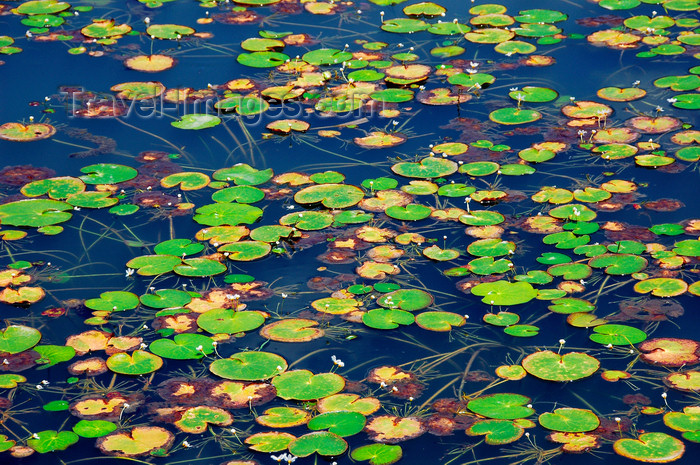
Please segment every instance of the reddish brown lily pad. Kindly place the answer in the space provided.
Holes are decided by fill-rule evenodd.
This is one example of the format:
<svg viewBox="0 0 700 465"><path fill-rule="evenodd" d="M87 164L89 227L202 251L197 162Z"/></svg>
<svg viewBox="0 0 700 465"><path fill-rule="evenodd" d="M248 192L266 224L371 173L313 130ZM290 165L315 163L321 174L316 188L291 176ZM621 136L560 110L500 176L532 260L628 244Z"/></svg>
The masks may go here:
<svg viewBox="0 0 700 465"><path fill-rule="evenodd" d="M680 367L686 365L693 365L700 362L700 342L691 339L669 338L654 338L641 343L638 347L641 352L640 359L647 363L669 367Z"/></svg>
<svg viewBox="0 0 700 465"><path fill-rule="evenodd" d="M420 419L413 417L400 417L388 415L383 415L372 418L367 424L365 429L372 440L382 443L394 444L400 442L415 438L421 435L425 432L425 427Z"/></svg>
<svg viewBox="0 0 700 465"><path fill-rule="evenodd" d="M679 119L666 116L655 117L645 116L638 116L625 121L628 126L647 134L659 134L675 130L681 127L682 123Z"/></svg>

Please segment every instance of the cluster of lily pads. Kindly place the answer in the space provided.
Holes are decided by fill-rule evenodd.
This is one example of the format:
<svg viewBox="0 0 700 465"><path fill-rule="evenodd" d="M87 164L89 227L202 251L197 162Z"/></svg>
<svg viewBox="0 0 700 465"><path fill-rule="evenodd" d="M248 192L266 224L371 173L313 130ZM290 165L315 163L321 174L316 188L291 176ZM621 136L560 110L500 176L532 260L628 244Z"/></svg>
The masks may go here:
<svg viewBox="0 0 700 465"><path fill-rule="evenodd" d="M367 461L373 465L395 464L427 433L459 445L430 459L436 463L477 463L487 454L506 463L543 463L565 454L607 452L650 464L689 458L685 451L700 441L700 343L675 329L671 320L693 310L699 296L700 218L658 222L652 214L682 208L629 173L651 170L664 177L676 170L698 170L700 132L693 128L700 69L654 79L645 91L638 82L600 88L594 98L579 100L538 81L503 90L510 68L553 66L552 47L586 38L588 44L616 50L640 49L635 59L692 58L700 36L697 0L599 0L601 11L623 12L643 5L656 5L665 12L622 16L618 25L585 35L564 32L570 18L559 10L527 9L511 15L503 4L460 5L454 21L445 19L448 8L428 1L380 12L403 1L372 0L377 36L333 48L317 45L313 33L266 30L242 40L236 62L251 71L204 89L167 87L159 81L134 80L79 94L69 116L126 121L131 103L163 98L169 102L210 101L212 112L186 114L169 124L204 135L237 121L249 146L274 142L302 143L313 132L325 140L352 140L352 149L384 149L388 155L353 184L342 172L326 167L283 171L244 159L208 170L192 166L190 154L146 150L130 164L99 161L60 175L35 173L0 204L3 268L0 272L0 301L30 315L9 318L0 334L0 450L5 458L57 453L69 464L73 445L93 444L103 454L142 461L198 451L228 465L246 465L319 456L333 462ZM147 41L152 50L123 60L133 72L162 72L176 65L181 43L212 40L207 24L259 24L269 12L328 15L362 24L367 14L350 2L200 1L203 13L193 26L84 17L96 10L55 0L21 2L8 11L29 28L25 40L79 42L69 53L104 56L129 39ZM24 249L66 237L84 243L83 261L101 240L128 246L130 256L117 265L120 290L96 289L59 301L62 275L46 258L27 260ZM457 141L438 136L408 155L390 149L406 144L415 134L396 120L414 111L415 100L435 115L448 108L461 135ZM303 117L275 119L251 132L244 120L289 104L328 119L358 111L371 117L316 127ZM58 122L11 121L0 126L2 144L56 139ZM313 259L324 263L305 285L270 284L292 263ZM616 221L613 212L651 211L648 227ZM623 391L649 389L603 406L596 400L610 385ZM432 48L388 43L384 31L408 42L423 34ZM42 320L70 317L72 334L60 334ZM513 149L505 135L541 135L541 140ZM17 38L1 36L0 54L18 54ZM361 341L386 348L376 359L364 360ZM578 178L559 174L562 163L597 175ZM53 420L39 429L22 419L40 412ZM546 396L565 383L570 394L555 402ZM139 1L154 13L173 1ZM544 330L544 319L565 334L569 342ZM237 144L230 153L243 158L245 145L227 128ZM19 178L27 167L7 167L2 174ZM462 117L467 110L484 113L483 122ZM466 53L476 47L504 62ZM394 345L415 351L410 357L392 353ZM458 292L441 290L438 282L451 283ZM679 114L661 115L667 102ZM528 133L531 122L549 128ZM170 48L153 54L161 40ZM86 230L96 242L85 246Z"/></svg>

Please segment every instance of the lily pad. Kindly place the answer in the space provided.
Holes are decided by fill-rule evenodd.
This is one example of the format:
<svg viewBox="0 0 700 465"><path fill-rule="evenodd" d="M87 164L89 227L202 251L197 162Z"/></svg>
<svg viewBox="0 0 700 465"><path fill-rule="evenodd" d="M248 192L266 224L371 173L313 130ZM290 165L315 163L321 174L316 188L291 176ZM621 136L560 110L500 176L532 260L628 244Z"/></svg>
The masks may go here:
<svg viewBox="0 0 700 465"><path fill-rule="evenodd" d="M278 355L266 352L249 351L247 352L240 352L232 355L228 358L215 360L209 367L210 371L216 375L226 379L245 381L256 381L268 379L286 370L288 365L285 359Z"/></svg>
<svg viewBox="0 0 700 465"><path fill-rule="evenodd" d="M682 457L685 451L685 447L683 442L665 433L655 432L641 433L637 439L626 438L618 439L613 445L615 452L619 455L635 460L648 463L664 463L676 460Z"/></svg>
<svg viewBox="0 0 700 465"><path fill-rule="evenodd" d="M587 377L593 374L600 366L600 362L595 358L582 352L572 352L563 355L547 350L529 354L521 363L524 369L530 374L538 378L549 381L571 381Z"/></svg>
<svg viewBox="0 0 700 465"><path fill-rule="evenodd" d="M278 396L287 400L291 399L298 400L315 400L335 394L341 391L345 385L345 380L340 376L334 373L323 373L314 375L313 373L307 370L296 370L286 372L272 378L272 384L276 387Z"/></svg>

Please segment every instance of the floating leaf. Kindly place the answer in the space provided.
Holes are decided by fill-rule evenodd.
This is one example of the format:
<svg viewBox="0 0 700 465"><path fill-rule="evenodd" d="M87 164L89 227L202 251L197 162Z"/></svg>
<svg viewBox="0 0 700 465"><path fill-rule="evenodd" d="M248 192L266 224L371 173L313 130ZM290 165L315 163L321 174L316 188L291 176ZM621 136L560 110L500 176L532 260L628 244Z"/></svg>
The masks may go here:
<svg viewBox="0 0 700 465"><path fill-rule="evenodd" d="M550 381L571 381L583 378L591 375L599 368L600 364L598 360L591 356L584 353L574 352L563 355L547 350L546 351L536 352L529 355L522 360L522 365L528 373L538 378Z"/></svg>
<svg viewBox="0 0 700 465"><path fill-rule="evenodd" d="M314 375L313 373L307 370L296 370L283 373L273 378L272 383L277 389L278 396L284 399L305 400L315 400L335 394L342 390L345 385L344 379L340 376L334 373L323 373Z"/></svg>
<svg viewBox="0 0 700 465"><path fill-rule="evenodd" d="M520 394L502 393L488 395L481 396L468 402L467 408L473 412L488 418L513 420L512 419L524 418L533 414L535 409L525 406L530 403L531 399Z"/></svg>
<svg viewBox="0 0 700 465"><path fill-rule="evenodd" d="M240 352L232 355L228 358L215 360L209 367L210 371L216 375L226 379L246 381L256 381L268 379L286 370L288 365L285 359L275 354L264 352L248 351L250 352Z"/></svg>
<svg viewBox="0 0 700 465"><path fill-rule="evenodd" d="M564 432L574 433L591 431L599 427L600 421L596 415L591 411L586 409L568 408L559 408L551 412L546 412L539 416L538 420L540 424L547 429Z"/></svg>
<svg viewBox="0 0 700 465"><path fill-rule="evenodd" d="M683 442L665 433L653 432L640 434L637 439L624 438L616 440L612 447L618 455L643 462L652 463L660 463L673 461L679 459L684 454L685 448Z"/></svg>

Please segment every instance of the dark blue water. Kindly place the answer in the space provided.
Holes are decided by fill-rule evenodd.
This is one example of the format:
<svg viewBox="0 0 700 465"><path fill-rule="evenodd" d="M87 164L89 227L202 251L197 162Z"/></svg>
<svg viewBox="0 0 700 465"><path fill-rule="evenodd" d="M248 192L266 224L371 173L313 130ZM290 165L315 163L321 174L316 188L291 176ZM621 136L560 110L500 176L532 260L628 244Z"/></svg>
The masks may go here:
<svg viewBox="0 0 700 465"><path fill-rule="evenodd" d="M181 196L198 207L210 203L211 190L185 192L160 188L156 182L171 170L205 172L242 163L279 173L338 171L353 185L382 176L398 178L400 187L411 180L394 175L390 167L399 160L413 161L428 156L431 144L487 140L513 148L503 154L473 147L455 160L515 163L520 150L543 141L564 141L570 147L528 176L491 176L473 179L459 173L446 178L482 189L505 190L509 200L477 208L498 211L507 217L503 239L516 242L515 272L547 269L534 260L543 252L563 252L579 261L586 257L541 244L543 235L523 231L517 220L548 210L528 198L544 186L583 188L611 179L631 180L640 186L637 195L618 198L624 207L614 212L597 207L597 223L617 222L640 227L640 234L623 238L672 247L675 241L697 239L697 233L673 237L648 235L649 226L698 218L698 164L675 161L670 167L651 169L635 166L634 157L607 163L576 145L580 141L559 109L572 98L606 103L615 110L605 123L616 128L638 114L657 115L656 107L694 128L696 111L673 108L667 100L678 93L652 85L660 77L686 74L696 63L694 47L679 55L642 58L636 55L652 46L623 50L589 45L585 36L635 15L663 14L661 5L643 4L631 10L609 11L589 1L502 2L511 16L526 8L554 8L567 14L561 43L537 45L537 54L554 57L554 66L530 67L493 50L493 46L425 32L394 34L380 30L382 10L385 20L403 17L403 5L381 6L365 3L341 6L341 13L327 16L310 15L297 3L249 9L265 19L249 25L199 24L195 20L231 11L230 3L204 8L194 1L178 0L153 9L131 0L124 2L72 2L72 6L94 6L93 10L68 19L59 29L76 37L66 42L27 39L20 18L7 10L20 2L1 2L0 35L12 36L23 52L1 57L0 123L45 121L59 129L51 139L25 143L0 140L3 166L31 165L52 170L51 176L79 176L81 167L96 163L117 163L152 171L155 184L127 185L123 203L129 203L137 193L153 190ZM544 299L497 309L455 287L460 278L443 276L443 271L474 259L464 250L474 239L466 235L461 223L426 220L406 223L377 214L378 226L419 233L441 247L459 249L463 256L448 263L427 260L419 252L429 244L406 246L400 274L382 280L429 291L436 300L430 309L470 316L465 326L446 333L428 331L412 325L386 332L314 312L310 303L356 283L375 284L357 275L356 267L367 259L365 250L358 250L352 263L331 265L318 260L332 242L348 238L351 227L328 229L285 244L286 251L252 262L227 262L228 273L246 273L265 283L271 293L263 300L242 296L249 309L269 311L271 321L290 316L317 318L331 327L332 336L300 344L268 342L254 331L219 346L220 357L255 348L282 355L294 368L323 373L333 369L331 354L346 364L339 371L361 395L379 397L384 408L374 415L416 416L426 421L437 413L432 401L477 395L496 378L495 367L519 363L524 356L543 349L560 350L557 340L566 339L563 351L581 351L600 359L602 369L623 371L638 353L629 345L611 351L589 340L590 330L568 325L565 316L550 312ZM205 89L211 84L223 97L223 85L234 78L250 78L262 88L283 83L289 78L279 72L245 67L236 61L242 40L257 36L260 29L308 34L316 43L286 48L290 57L323 47L362 51L358 39L388 42L386 56L413 47L420 64L466 66L463 62L435 58L428 52L449 39L467 50L455 60L474 61L497 80L461 106L427 106L415 101L389 105L402 113L388 118L371 109L331 116L312 111L313 103L292 102L253 117L224 116L223 125L197 132L171 127L173 119L204 108L155 102L155 107L136 105L122 118L89 119L73 115L75 90L111 96L110 87L121 82L156 80L171 88ZM189 280L170 273L157 278L125 276L127 260L153 252L153 245L171 238L192 238L204 226L167 208L144 208L128 218L86 208L76 212L58 236L43 236L31 228L1 227L28 231L27 239L3 243L0 266L23 260L36 263L29 272L48 295L28 308L0 304L6 323L31 326L42 331L42 344L64 345L68 336L94 328L83 323L92 314L81 303L106 291L126 290L141 296L152 286L158 289L184 288L201 293L226 285L221 276ZM464 435L472 415L446 415L459 421L451 435L429 434L400 443L405 464L436 463L632 463L613 452L612 443L621 437L634 438L643 431L662 432L681 439L681 433L663 425L662 416L641 415L638 408L646 404L678 411L698 404L698 395L667 388L661 378L675 368L656 367L637 361L631 368L632 380L609 383L598 374L572 382L554 383L529 376L494 386L484 393L509 392L527 395L538 415L563 406L593 410L609 428L598 432L601 445L589 453L537 455L557 448L540 425L528 430L530 435L505 446L477 444L482 438ZM162 426L177 435L168 458L145 456L142 463L226 463L229 459L275 463L267 454L216 443L229 429L213 426L202 435L180 433L171 423L156 421L146 404L163 401L151 387L179 375L216 378L206 370L213 357L202 361L167 361L146 385L146 377L117 376L118 392L143 392L146 403L117 422L121 430L148 424ZM606 276L596 269L579 297L596 302L596 316L644 330L649 336L697 339L698 297L686 294L668 300L635 293L632 281L597 294ZM0 405L7 436L23 445L36 432L47 430L69 431L78 420L67 411L45 412L40 406L54 400L78 401L99 391L66 382L70 360L43 371L33 366L20 373L28 380L17 389L0 390L14 407ZM152 41L144 33L122 37L113 45L83 44L99 56L67 54L68 48L81 46L79 29L95 18L111 18L143 33L146 23L187 25L212 37ZM541 121L508 127L488 121L490 111L515 104L508 96L510 88L530 85L554 88L561 96L556 102L523 105L543 112ZM395 364L418 375L420 388L410 401L364 380L371 368ZM102 328L125 335L139 335L147 344L161 337L149 327L155 312L143 307L117 315ZM75 463L91 460L116 461L93 447L94 439L84 438L63 452L33 453L24 463ZM519 313L522 322L539 326L539 335L517 339L481 321L484 314L503 310ZM126 69L122 61L130 55L164 53L179 60L173 69L151 74ZM368 131L396 129L408 137L404 145L368 151L352 143ZM270 406L304 406L278 398L254 409L231 410L241 437L267 430L252 420ZM630 87L636 80L648 93L644 99L626 103L606 102L595 96L598 89L609 86ZM312 125L306 134L268 137L265 125L279 118L297 117ZM275 200L268 192L262 224L272 224L289 211L304 211L288 194ZM664 272L647 252L650 276L669 276L697 282L697 258L689 258L681 269ZM648 308L661 302L675 310L669 317L618 319L633 302ZM449 1L445 20L469 21L471 3ZM463 200L426 195L416 197L416 204L465 208ZM136 159L143 151L164 151L172 156L156 170ZM309 456L295 463L352 463L347 453L336 457ZM678 149L669 134L643 135L640 141L653 137L670 156ZM667 212L645 207L645 201L677 199L680 207ZM346 438L350 451L372 442L365 432ZM687 451L677 463L692 463L698 444L683 439ZM17 200L19 185L2 184L3 201ZM597 231L590 242L611 243L624 237ZM425 84L428 89L447 86L443 78L432 74ZM67 308L67 315L52 319L41 313L54 307ZM338 129L338 138L318 137L319 128ZM624 431L609 430L615 416L624 418ZM673 18L697 18L697 12L669 12ZM593 27L580 20L612 14ZM94 378L103 386L111 385L111 372ZM298 437L309 432L305 425L287 430ZM7 452L1 452L2 463L20 463ZM457 351L432 368L424 363ZM612 276L604 285L613 286L629 278ZM671 38L686 29L671 27ZM356 120L357 127L339 127ZM37 390L43 379L51 384Z"/></svg>

